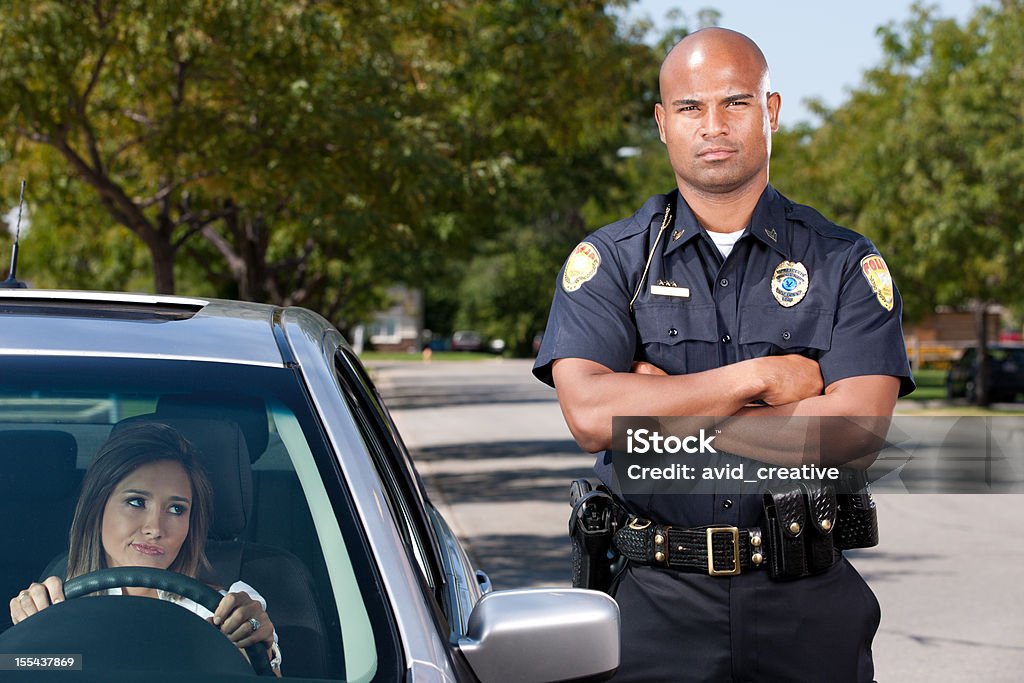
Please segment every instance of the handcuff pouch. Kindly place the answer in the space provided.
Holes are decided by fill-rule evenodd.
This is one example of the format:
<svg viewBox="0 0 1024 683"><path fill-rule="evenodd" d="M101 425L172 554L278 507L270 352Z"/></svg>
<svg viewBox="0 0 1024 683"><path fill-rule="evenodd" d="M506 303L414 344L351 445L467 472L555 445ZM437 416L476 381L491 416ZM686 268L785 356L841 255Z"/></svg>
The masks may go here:
<svg viewBox="0 0 1024 683"><path fill-rule="evenodd" d="M803 482L801 486L805 493L808 515L805 541L807 552L808 571L813 574L827 569L835 562L834 533L837 517L837 499L834 486L818 482Z"/></svg>
<svg viewBox="0 0 1024 683"><path fill-rule="evenodd" d="M842 492L837 496L838 500L836 539L836 547L842 550L849 549L875 547L879 541L877 511L871 493L866 473L862 470L845 469L840 471Z"/></svg>
<svg viewBox="0 0 1024 683"><path fill-rule="evenodd" d="M768 564L770 576L774 579L784 579L797 578L807 573L807 559L804 542L804 538L807 515L804 491L798 487L781 489L769 489L762 495L766 521Z"/></svg>

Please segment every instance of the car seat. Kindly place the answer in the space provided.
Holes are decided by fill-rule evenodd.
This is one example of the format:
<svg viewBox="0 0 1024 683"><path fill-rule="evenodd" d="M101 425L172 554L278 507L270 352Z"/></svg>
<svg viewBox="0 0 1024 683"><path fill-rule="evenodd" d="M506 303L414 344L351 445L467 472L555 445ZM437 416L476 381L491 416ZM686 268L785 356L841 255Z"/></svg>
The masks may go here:
<svg viewBox="0 0 1024 683"><path fill-rule="evenodd" d="M77 442L71 434L62 430L0 430L0 520L0 547L5 548L3 560L0 564L0 594L4 604L37 579L39 569L55 555L66 550L70 526L77 498L79 476L76 470ZM4 610L0 631L10 626L9 611Z"/></svg>

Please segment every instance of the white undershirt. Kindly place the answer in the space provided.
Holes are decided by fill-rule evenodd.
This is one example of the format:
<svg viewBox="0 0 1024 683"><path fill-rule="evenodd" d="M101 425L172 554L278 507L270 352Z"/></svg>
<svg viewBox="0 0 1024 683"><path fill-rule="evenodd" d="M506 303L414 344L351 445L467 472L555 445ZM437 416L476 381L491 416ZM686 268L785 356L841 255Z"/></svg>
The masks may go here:
<svg viewBox="0 0 1024 683"><path fill-rule="evenodd" d="M731 251L736 243L744 233L744 228L736 231L727 233L708 231L707 232L717 247L724 258L728 258Z"/></svg>

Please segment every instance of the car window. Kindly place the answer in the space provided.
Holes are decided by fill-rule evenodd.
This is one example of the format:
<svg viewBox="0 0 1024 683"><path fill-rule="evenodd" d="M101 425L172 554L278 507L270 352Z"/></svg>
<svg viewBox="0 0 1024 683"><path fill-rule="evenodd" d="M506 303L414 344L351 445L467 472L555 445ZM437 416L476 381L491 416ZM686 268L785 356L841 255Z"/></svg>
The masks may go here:
<svg viewBox="0 0 1024 683"><path fill-rule="evenodd" d="M990 349L990 356L992 360L999 363L1009 361L1020 364L1024 361L1024 349L1016 348L997 347Z"/></svg>
<svg viewBox="0 0 1024 683"><path fill-rule="evenodd" d="M337 378L357 418L363 439L374 460L392 513L399 526L399 531L429 591L436 600L440 600L444 581L433 530L427 519L427 505L421 484L391 419L375 387L358 362L346 349L339 349L336 355L336 370Z"/></svg>
<svg viewBox="0 0 1024 683"><path fill-rule="evenodd" d="M6 601L49 570L60 574L66 560L69 530L84 472L110 434L133 425L159 421L177 430L204 453L200 459L214 488L213 515L206 551L212 565L200 579L222 588L241 578L265 598L281 644L284 675L352 681L397 680L403 669L392 616L384 602L381 584L334 459L295 369L177 360L145 360L125 358L4 358L0 377L0 511L5 521L0 530L5 551L0 561L0 590ZM0 632L11 625L6 611L0 621Z"/></svg>
<svg viewBox="0 0 1024 683"><path fill-rule="evenodd" d="M436 606L444 616L450 636L458 637L465 634L470 612L481 594L474 567L447 523L428 499L412 460L376 387L349 349L340 348L337 353L339 382L350 387L345 391L364 396L364 438L369 448L378 453L376 461L390 506L402 527L400 531L427 584L433 591Z"/></svg>

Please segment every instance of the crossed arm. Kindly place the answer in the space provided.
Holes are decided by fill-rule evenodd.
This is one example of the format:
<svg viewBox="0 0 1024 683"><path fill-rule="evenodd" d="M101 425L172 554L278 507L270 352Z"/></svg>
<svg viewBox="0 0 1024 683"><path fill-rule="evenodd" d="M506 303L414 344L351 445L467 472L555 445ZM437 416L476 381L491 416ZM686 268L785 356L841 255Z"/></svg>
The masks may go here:
<svg viewBox="0 0 1024 683"><path fill-rule="evenodd" d="M591 453L611 448L613 415L697 416L693 429L722 421L709 418L752 417L772 418L772 438L765 439L765 423L752 419L732 420L715 443L723 449L774 464L787 465L814 463L867 467L874 458L886 434L899 389L899 378L880 374L844 378L824 387L818 362L796 354L756 358L699 373L671 376L652 365L641 362L629 373L615 372L597 362L576 358L555 360L552 370L559 402L568 425L579 445ZM829 434L808 433L811 425L828 425ZM827 439L830 447L825 454L810 446ZM832 417L827 422L787 418ZM766 405L750 405L759 400Z"/></svg>

